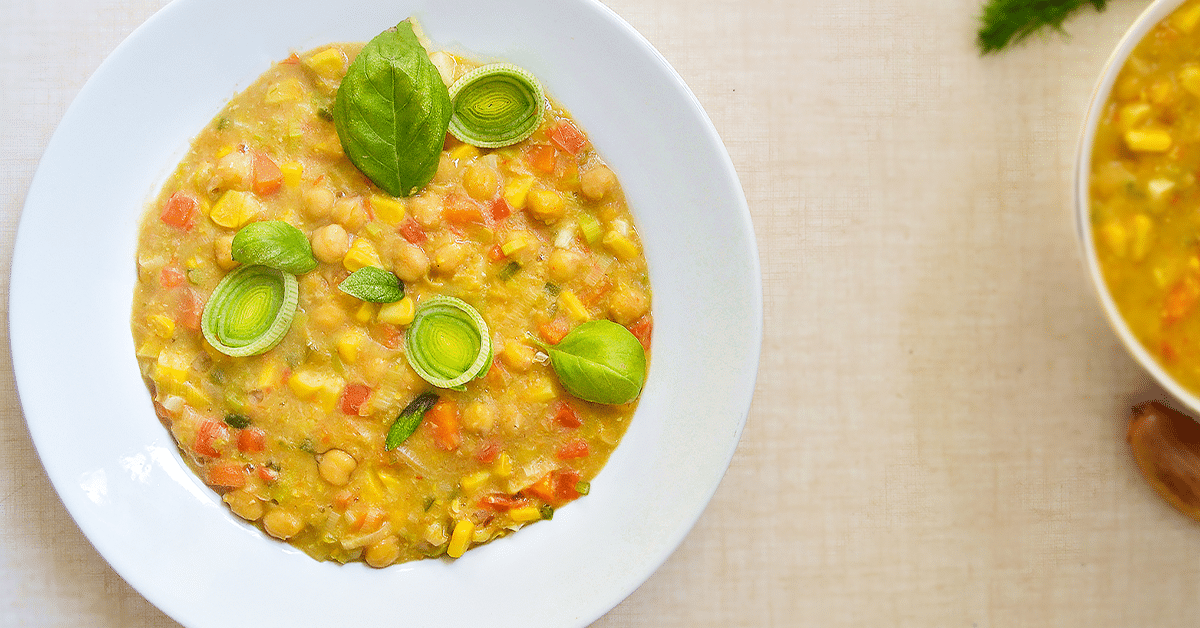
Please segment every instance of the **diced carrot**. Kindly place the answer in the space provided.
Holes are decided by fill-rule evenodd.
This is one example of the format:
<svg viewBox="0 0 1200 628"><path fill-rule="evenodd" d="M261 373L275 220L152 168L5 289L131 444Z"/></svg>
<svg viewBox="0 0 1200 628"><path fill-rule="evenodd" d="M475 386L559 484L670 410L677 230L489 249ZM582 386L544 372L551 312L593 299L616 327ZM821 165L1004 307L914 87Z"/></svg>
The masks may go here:
<svg viewBox="0 0 1200 628"><path fill-rule="evenodd" d="M547 503L551 503L556 501L556 495L552 483L553 473L548 473L532 485L522 489L522 493L535 497Z"/></svg>
<svg viewBox="0 0 1200 628"><path fill-rule="evenodd" d="M569 121L564 119L551 131L550 138L553 143L564 151L573 155L578 153L588 142L586 136Z"/></svg>
<svg viewBox="0 0 1200 628"><path fill-rule="evenodd" d="M401 347L403 343L403 332L395 325L384 323L379 323L374 328L374 335L379 342L390 349L397 349Z"/></svg>
<svg viewBox="0 0 1200 628"><path fill-rule="evenodd" d="M1162 312L1162 320L1164 324L1168 325L1181 319L1191 311L1200 297L1200 285L1193 279L1188 277L1175 284L1166 296Z"/></svg>
<svg viewBox="0 0 1200 628"><path fill-rule="evenodd" d="M507 371L500 364L500 360L494 360L484 378L487 383L492 386L501 386L505 384L507 380Z"/></svg>
<svg viewBox="0 0 1200 628"><path fill-rule="evenodd" d="M399 225L398 230L401 235L409 242L413 244L421 244L427 241L428 237L422 227L412 218L408 218Z"/></svg>
<svg viewBox="0 0 1200 628"><path fill-rule="evenodd" d="M578 413L572 405L564 401L560 401L557 405L553 418L554 423L563 427L570 428L578 428L584 423Z"/></svg>
<svg viewBox="0 0 1200 628"><path fill-rule="evenodd" d="M341 397L340 404L341 411L345 414L353 415L357 415L362 405L371 393L371 388L363 384L357 383L351 383L346 386Z"/></svg>
<svg viewBox="0 0 1200 628"><path fill-rule="evenodd" d="M475 453L474 457L478 462L486 464L494 462L500 453L502 448L499 442L495 441L486 441Z"/></svg>
<svg viewBox="0 0 1200 628"><path fill-rule="evenodd" d="M212 486L231 488L238 488L244 486L246 482L246 474L243 465L237 463L229 462L215 464L208 467L206 483Z"/></svg>
<svg viewBox="0 0 1200 628"><path fill-rule="evenodd" d="M627 328L636 337L643 346L649 352L653 326L653 320L651 314L645 314Z"/></svg>
<svg viewBox="0 0 1200 628"><path fill-rule="evenodd" d="M511 215L512 209L504 198L501 197L494 200L491 207L491 217L494 222L499 222Z"/></svg>
<svg viewBox="0 0 1200 628"><path fill-rule="evenodd" d="M268 195L275 192L281 187L283 180L283 173L276 163L263 153L255 153L253 169L253 189L256 194L263 195Z"/></svg>
<svg viewBox="0 0 1200 628"><path fill-rule="evenodd" d="M562 502L570 501L579 497L580 495L575 488L580 479L580 473L576 469L564 468L552 472L554 479L554 485L555 496Z"/></svg>
<svg viewBox="0 0 1200 628"><path fill-rule="evenodd" d="M532 167L543 172L548 173L554 172L555 164L556 151L553 146L546 144L536 144L531 146L525 151L524 156L527 163Z"/></svg>
<svg viewBox="0 0 1200 628"><path fill-rule="evenodd" d="M586 441L579 439L575 439L564 444L557 450L556 455L559 459L564 460L589 456L589 447Z"/></svg>
<svg viewBox="0 0 1200 628"><path fill-rule="evenodd" d="M260 466L257 470L258 476L265 482L270 483L276 481L279 476L279 472L267 466Z"/></svg>
<svg viewBox="0 0 1200 628"><path fill-rule="evenodd" d="M249 428L241 430L238 434L238 450L244 453L257 453L265 450L265 432L258 428Z"/></svg>
<svg viewBox="0 0 1200 628"><path fill-rule="evenodd" d="M221 457L220 448L229 440L229 429L220 421L208 419L199 424L193 448L196 452L202 455L212 457Z"/></svg>
<svg viewBox="0 0 1200 628"><path fill-rule="evenodd" d="M506 257L501 246L499 245L493 245L489 250L487 255L490 261L500 261Z"/></svg>
<svg viewBox="0 0 1200 628"><path fill-rule="evenodd" d="M293 52L289 57L280 62L282 64L292 65L300 63L300 59L297 53Z"/></svg>
<svg viewBox="0 0 1200 628"><path fill-rule="evenodd" d="M498 511L506 511L524 505L526 501L514 495L509 495L501 493L490 493L480 498L478 502L479 506L486 509Z"/></svg>
<svg viewBox="0 0 1200 628"><path fill-rule="evenodd" d="M442 399L427 412L424 418L423 425L428 425L432 428L435 444L441 449L448 451L456 450L461 443L462 437L459 425L457 404L452 399Z"/></svg>
<svg viewBox="0 0 1200 628"><path fill-rule="evenodd" d="M160 215L161 220L167 224L181 229L188 230L193 226L193 222L198 203L195 197L188 193L181 191L177 191L168 198Z"/></svg>
<svg viewBox="0 0 1200 628"><path fill-rule="evenodd" d="M183 284L186 278L183 272L177 268L172 266L165 266L160 272L160 285L165 288L172 288Z"/></svg>
<svg viewBox="0 0 1200 628"><path fill-rule="evenodd" d="M483 214L479 205L472 200L464 196L456 194L448 194L443 201L443 217L447 222L458 224L483 223Z"/></svg>
<svg viewBox="0 0 1200 628"><path fill-rule="evenodd" d="M349 489L344 489L333 495L333 503L338 510L344 510L357 499L355 493Z"/></svg>
<svg viewBox="0 0 1200 628"><path fill-rule="evenodd" d="M188 287L180 291L178 302L178 313L176 319L178 323L187 329L194 331L200 330L204 302L196 292Z"/></svg>
<svg viewBox="0 0 1200 628"><path fill-rule="evenodd" d="M545 341L551 344L556 344L562 340L570 330L568 318L561 315L548 322L539 324L538 327L539 333Z"/></svg>

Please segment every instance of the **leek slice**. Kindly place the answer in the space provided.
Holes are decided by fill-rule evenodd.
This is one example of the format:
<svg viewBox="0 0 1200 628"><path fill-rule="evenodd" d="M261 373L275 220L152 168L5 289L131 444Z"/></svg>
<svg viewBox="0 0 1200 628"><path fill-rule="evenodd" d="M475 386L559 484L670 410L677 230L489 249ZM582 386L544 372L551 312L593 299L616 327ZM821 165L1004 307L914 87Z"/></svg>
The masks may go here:
<svg viewBox="0 0 1200 628"><path fill-rule="evenodd" d="M450 87L452 114L448 129L456 138L470 145L485 148L495 148L515 144L529 137L540 125L545 109L545 97L542 87L536 78L526 70L507 63L498 63L479 67L465 74Z"/></svg>
<svg viewBox="0 0 1200 628"><path fill-rule="evenodd" d="M298 283L294 275L261 265L247 265L235 269L218 284L202 311L201 328L205 339L215 348L226 355L237 357L261 354L276 346L287 333L295 314L298 302Z"/></svg>
<svg viewBox="0 0 1200 628"><path fill-rule="evenodd" d="M416 311L405 338L407 360L414 370L429 383L440 388L463 390L466 383L487 372L492 360L492 344L487 324L475 309L460 299L444 296L435 296L422 301Z"/></svg>

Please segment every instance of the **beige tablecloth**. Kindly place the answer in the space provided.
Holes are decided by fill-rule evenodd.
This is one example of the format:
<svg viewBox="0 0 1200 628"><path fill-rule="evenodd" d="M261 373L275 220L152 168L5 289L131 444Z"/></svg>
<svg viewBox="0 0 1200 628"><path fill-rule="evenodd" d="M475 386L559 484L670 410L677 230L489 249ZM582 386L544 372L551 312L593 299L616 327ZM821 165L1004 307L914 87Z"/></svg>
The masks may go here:
<svg viewBox="0 0 1200 628"><path fill-rule="evenodd" d="M746 429L727 477L696 527L661 570L596 625L673 627L836 626L1006 627L1017 626L1180 626L1200 616L1200 527L1163 504L1138 476L1122 439L1129 405L1161 394L1118 345L1097 305L1079 261L1071 210L1071 178L1078 129L1095 76L1120 35L1145 4L1142 0L1114 0L1102 15L1088 9L1066 23L1071 37L1047 36L999 56L980 58L973 43L979 0L609 0L608 5L646 36L677 69L709 112L740 174L758 234L765 295L765 340L757 391ZM6 358L0 366L0 626L172 626L173 622L125 584L87 542L61 505L31 446ZM119 41L163 4L162 0L1 0L0 15L0 288L7 295L12 244L26 191L49 137L81 85Z"/></svg>

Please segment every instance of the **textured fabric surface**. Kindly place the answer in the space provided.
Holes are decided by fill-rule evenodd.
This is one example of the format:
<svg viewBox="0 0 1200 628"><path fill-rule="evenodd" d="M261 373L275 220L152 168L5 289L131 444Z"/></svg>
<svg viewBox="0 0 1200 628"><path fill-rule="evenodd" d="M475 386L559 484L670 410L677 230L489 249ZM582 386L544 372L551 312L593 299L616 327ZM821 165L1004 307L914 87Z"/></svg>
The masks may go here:
<svg viewBox="0 0 1200 628"><path fill-rule="evenodd" d="M745 432L725 480L691 534L653 577L595 625L604 627L927 626L974 628L1024 626L1178 626L1200 615L1200 528L1157 499L1133 467L1122 436L1130 405L1163 395L1121 349L1092 295L1075 242L1071 182L1078 131L1095 78L1120 35L1146 3L1115 1L1104 14L1088 10L1066 23L1071 37L1047 36L999 56L979 58L973 40L980 3L915 0L610 0L606 3L649 39L686 80L712 118L741 177L758 235L765 300L765 342L756 394ZM45 476L24 425L8 358L0 361L0 626L175 626L115 574L74 525ZM0 0L0 290L7 299L13 243L24 198L48 139L81 85L118 43L164 3L157 0Z"/></svg>

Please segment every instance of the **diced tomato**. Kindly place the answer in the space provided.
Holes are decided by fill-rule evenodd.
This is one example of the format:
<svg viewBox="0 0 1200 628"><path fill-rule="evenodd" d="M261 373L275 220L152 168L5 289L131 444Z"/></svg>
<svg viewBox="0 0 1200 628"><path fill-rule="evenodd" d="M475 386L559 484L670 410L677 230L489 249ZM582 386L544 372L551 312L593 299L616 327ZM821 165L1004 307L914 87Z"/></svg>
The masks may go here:
<svg viewBox="0 0 1200 628"><path fill-rule="evenodd" d="M530 486L523 489L522 493L530 495L552 505L559 505L577 498L580 494L574 489L581 477L577 470L566 468L552 471Z"/></svg>
<svg viewBox="0 0 1200 628"><path fill-rule="evenodd" d="M456 450L461 443L462 437L459 425L457 404L452 399L442 399L427 412L424 418L423 425L429 425L432 430L435 444L441 449L448 451Z"/></svg>
<svg viewBox="0 0 1200 628"><path fill-rule="evenodd" d="M422 227L412 218L408 218L399 225L398 229L399 233L409 242L413 244L421 244L427 241L428 237Z"/></svg>
<svg viewBox="0 0 1200 628"><path fill-rule="evenodd" d="M495 461L501 451L501 445L495 441L486 441L476 452L474 456L477 461L485 464L489 464Z"/></svg>
<svg viewBox="0 0 1200 628"><path fill-rule="evenodd" d="M297 53L293 52L289 57L284 60L280 62L281 64L294 65L300 63L300 59Z"/></svg>
<svg viewBox="0 0 1200 628"><path fill-rule="evenodd" d="M559 459L564 460L589 456L589 447L586 441L579 439L575 439L564 444L557 450L556 455Z"/></svg>
<svg viewBox="0 0 1200 628"><path fill-rule="evenodd" d="M480 507L497 511L506 511L526 504L525 500L513 495L509 495L501 493L492 493L482 496L478 502Z"/></svg>
<svg viewBox="0 0 1200 628"><path fill-rule="evenodd" d="M265 432L258 428L248 428L240 430L238 434L238 450L244 453L257 453L265 450Z"/></svg>
<svg viewBox="0 0 1200 628"><path fill-rule="evenodd" d="M522 489L522 493L535 497L547 503L551 503L556 501L556 497L552 482L553 478L553 473L548 473L532 485Z"/></svg>
<svg viewBox="0 0 1200 628"><path fill-rule="evenodd" d="M1164 304L1162 312L1162 320L1164 324L1171 324L1181 319L1190 312L1200 299L1200 284L1189 276L1175 284L1167 295Z"/></svg>
<svg viewBox="0 0 1200 628"><path fill-rule="evenodd" d="M653 325L653 320L650 314L645 314L627 328L636 337L643 346L644 349L648 351L650 347Z"/></svg>
<svg viewBox="0 0 1200 628"><path fill-rule="evenodd" d="M500 245L493 245L488 252L488 256L489 260L494 261L500 261L506 257Z"/></svg>
<svg viewBox="0 0 1200 628"><path fill-rule="evenodd" d="M237 463L229 462L215 464L208 467L206 483L212 486L231 488L238 488L244 486L246 482L246 474L243 465Z"/></svg>
<svg viewBox="0 0 1200 628"><path fill-rule="evenodd" d="M187 329L194 331L200 330L204 302L196 292L188 287L180 291L178 302L178 312L176 318L177 322Z"/></svg>
<svg viewBox="0 0 1200 628"><path fill-rule="evenodd" d="M198 427L193 449L199 454L210 457L221 457L221 452L219 448L229 441L229 430L220 420L206 419Z"/></svg>
<svg viewBox="0 0 1200 628"><path fill-rule="evenodd" d="M553 173L555 169L556 158L556 151L553 146L546 144L536 144L531 146L525 151L524 157L527 163L532 167L546 173Z"/></svg>
<svg viewBox="0 0 1200 628"><path fill-rule="evenodd" d="M363 384L356 383L352 383L347 385L343 392L340 402L341 411L345 414L353 415L357 415L362 405L371 393L371 388Z"/></svg>
<svg viewBox="0 0 1200 628"><path fill-rule="evenodd" d="M265 482L270 483L276 481L279 476L279 472L267 466L260 466L257 470L258 476Z"/></svg>
<svg viewBox="0 0 1200 628"><path fill-rule="evenodd" d="M586 136L569 121L564 119L551 131L550 138L553 143L564 151L573 155L578 153L588 142Z"/></svg>
<svg viewBox="0 0 1200 628"><path fill-rule="evenodd" d="M177 287L183 284L186 278L185 274L177 268L172 266L165 266L160 272L160 285L165 288L172 288Z"/></svg>
<svg viewBox="0 0 1200 628"><path fill-rule="evenodd" d="M538 325L539 333L545 341L551 344L556 344L562 340L570 331L569 322L564 316L559 316L552 320Z"/></svg>
<svg viewBox="0 0 1200 628"><path fill-rule="evenodd" d="M557 405L553 419L554 423L563 427L570 428L578 428L584 423L578 413L572 405L564 401L560 401Z"/></svg>
<svg viewBox="0 0 1200 628"><path fill-rule="evenodd" d="M500 364L498 360L494 360L484 378L487 383L492 386L501 386L505 384L507 380L507 371Z"/></svg>
<svg viewBox="0 0 1200 628"><path fill-rule="evenodd" d="M403 333L397 326L385 323L381 323L375 326L375 335L381 344L390 349L397 349L401 347L403 343Z"/></svg>
<svg viewBox="0 0 1200 628"><path fill-rule="evenodd" d="M168 198L160 215L161 220L167 224L181 229L188 230L192 227L198 203L195 197L183 191L177 191Z"/></svg>
<svg viewBox="0 0 1200 628"><path fill-rule="evenodd" d="M263 195L268 195L275 192L281 187L283 180L283 173L276 163L263 153L255 153L253 168L253 189L256 194Z"/></svg>
<svg viewBox="0 0 1200 628"><path fill-rule="evenodd" d="M443 201L443 217L447 222L455 224L483 223L483 218L482 210L476 202L464 196L457 194L448 194Z"/></svg>
<svg viewBox="0 0 1200 628"><path fill-rule="evenodd" d="M496 198L491 205L491 217L494 222L499 222L511 215L512 209L504 198Z"/></svg>

